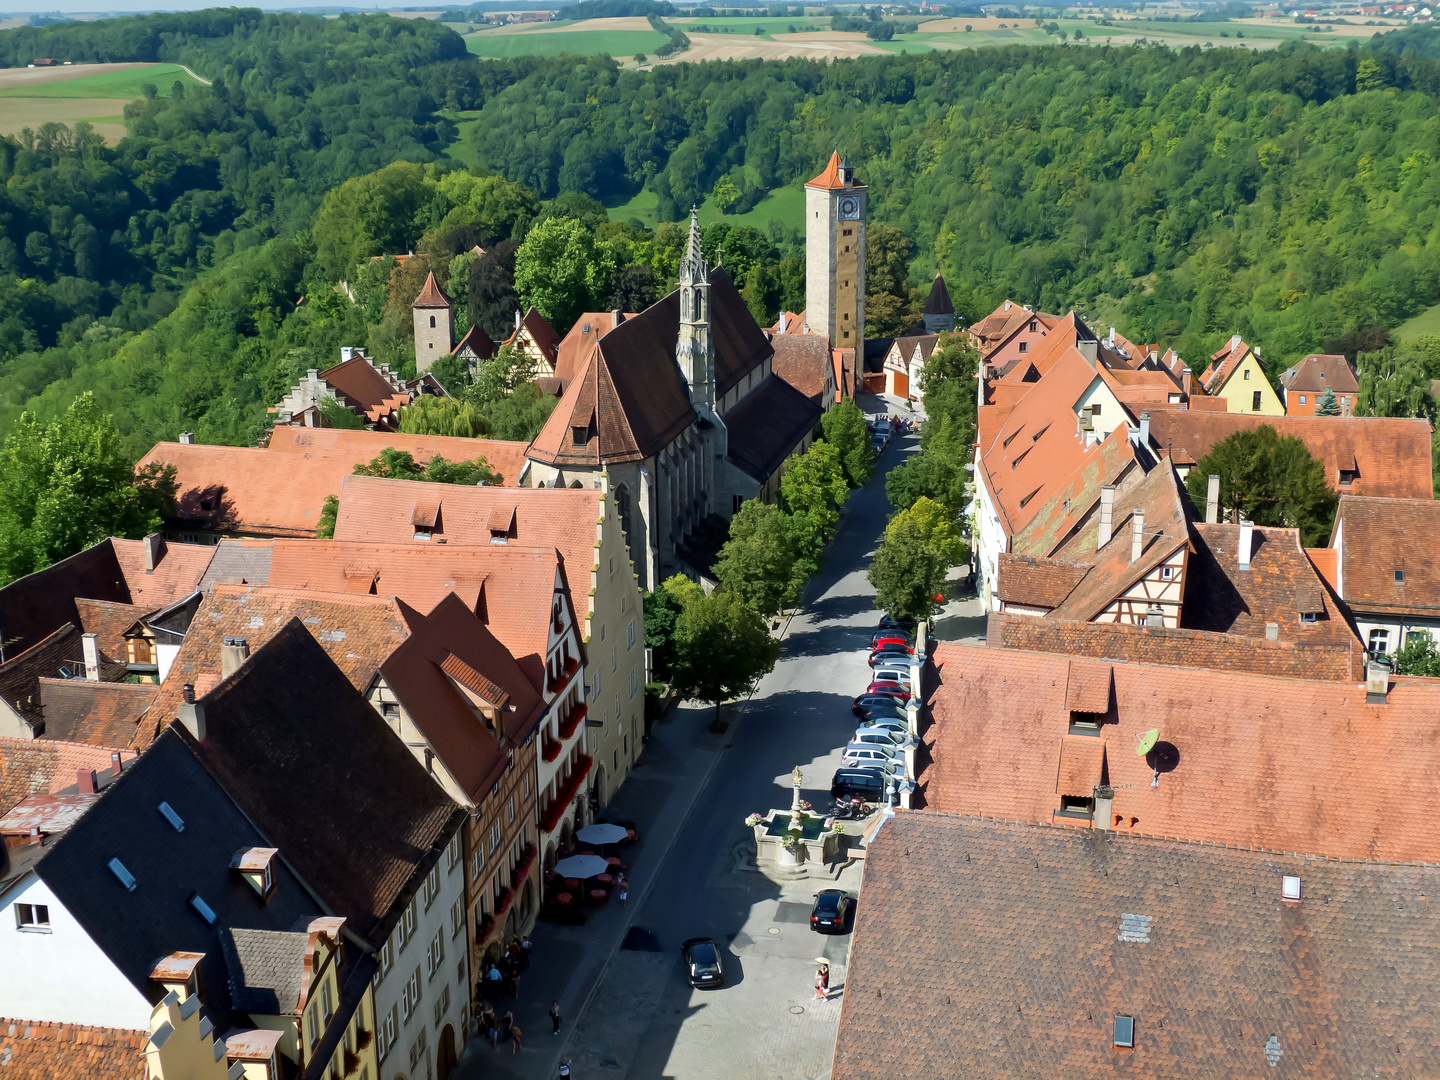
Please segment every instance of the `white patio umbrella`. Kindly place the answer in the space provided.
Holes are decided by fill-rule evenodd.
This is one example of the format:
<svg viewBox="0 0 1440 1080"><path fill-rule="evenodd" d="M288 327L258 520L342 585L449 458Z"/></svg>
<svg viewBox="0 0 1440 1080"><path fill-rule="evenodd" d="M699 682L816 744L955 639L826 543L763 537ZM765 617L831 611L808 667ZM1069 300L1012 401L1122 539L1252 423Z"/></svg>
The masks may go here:
<svg viewBox="0 0 1440 1080"><path fill-rule="evenodd" d="M605 859L592 855L576 855L560 861L555 865L555 871L560 877L586 879L609 871L609 865Z"/></svg>
<svg viewBox="0 0 1440 1080"><path fill-rule="evenodd" d="M620 826L607 823L596 823L581 829L575 834L577 840L585 843L602 844L610 844L625 839L628 834L628 830Z"/></svg>

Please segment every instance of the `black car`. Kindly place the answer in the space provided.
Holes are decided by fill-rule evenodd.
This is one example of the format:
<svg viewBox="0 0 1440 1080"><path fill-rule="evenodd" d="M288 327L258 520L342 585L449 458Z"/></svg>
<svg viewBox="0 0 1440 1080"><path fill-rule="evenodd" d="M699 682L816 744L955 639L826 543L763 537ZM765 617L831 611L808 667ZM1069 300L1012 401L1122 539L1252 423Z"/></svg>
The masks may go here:
<svg viewBox="0 0 1440 1080"><path fill-rule="evenodd" d="M814 894L815 902L810 919L811 930L821 933L844 933L852 910L853 903L846 891L835 889L828 889Z"/></svg>
<svg viewBox="0 0 1440 1080"><path fill-rule="evenodd" d="M724 986L724 976L721 951L716 942L708 938L692 938L682 944L682 953L690 986L697 988L718 988Z"/></svg>
<svg viewBox="0 0 1440 1080"><path fill-rule="evenodd" d="M893 618L888 614L883 614L878 627L884 630L897 630L902 631L908 636L913 636L915 629L915 620L908 618Z"/></svg>
<svg viewBox="0 0 1440 1080"><path fill-rule="evenodd" d="M913 657L913 651L902 646L895 646L887 645L874 649L869 655L869 664L872 668L885 661L890 661L909 665Z"/></svg>
<svg viewBox="0 0 1440 1080"><path fill-rule="evenodd" d="M883 801L886 783L882 769L875 768L843 768L836 771L832 779L831 792L832 799L847 797L857 797L872 802Z"/></svg>
<svg viewBox="0 0 1440 1080"><path fill-rule="evenodd" d="M905 713L904 704L894 695L888 693L866 692L853 699L852 704L852 711L858 716L865 716L869 710L887 710L903 717Z"/></svg>

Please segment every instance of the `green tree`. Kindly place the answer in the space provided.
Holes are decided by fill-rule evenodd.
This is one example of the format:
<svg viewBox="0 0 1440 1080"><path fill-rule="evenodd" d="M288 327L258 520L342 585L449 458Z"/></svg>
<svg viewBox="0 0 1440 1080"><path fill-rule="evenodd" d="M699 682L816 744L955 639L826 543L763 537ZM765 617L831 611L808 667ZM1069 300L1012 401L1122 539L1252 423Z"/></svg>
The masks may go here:
<svg viewBox="0 0 1440 1080"><path fill-rule="evenodd" d="M32 413L23 413L0 448L0 584L43 568L110 536L137 538L160 527L163 514L172 508L177 488L175 467L153 464L137 474L132 460L123 451L113 417L102 412L88 391L73 401L60 418L43 425Z"/></svg>
<svg viewBox="0 0 1440 1080"><path fill-rule="evenodd" d="M466 400L481 406L489 406L512 394L522 385L532 383L536 374L535 362L524 349L511 345L503 345L491 359L481 361L473 383L464 389L464 396Z"/></svg>
<svg viewBox="0 0 1440 1080"><path fill-rule="evenodd" d="M781 480L781 500L790 517L792 547L795 553L796 573L803 579L813 576L823 563L823 550L833 535L838 521L838 509L849 497L849 488L837 449L823 440L816 440L806 452L790 459Z"/></svg>
<svg viewBox="0 0 1440 1080"><path fill-rule="evenodd" d="M1417 676L1440 677L1440 653L1437 649L1434 635L1429 631L1413 630L1406 634L1403 647L1393 655L1394 672L1398 674Z"/></svg>
<svg viewBox="0 0 1440 1080"><path fill-rule="evenodd" d="M901 515L887 529L886 538L876 551L867 572L867 579L876 590L875 605L894 617L928 618L936 609L935 597L942 593L946 578L947 558L926 538L922 525Z"/></svg>
<svg viewBox="0 0 1440 1080"><path fill-rule="evenodd" d="M502 477L491 468L483 456L464 462L450 462L437 454L421 467L410 452L388 447L368 463L357 463L352 472L357 475L451 484L499 486L503 483Z"/></svg>
<svg viewBox="0 0 1440 1080"><path fill-rule="evenodd" d="M919 322L920 300L908 284L909 261L914 249L914 242L900 228L877 222L866 228L865 282L866 332L869 337L890 337L906 332Z"/></svg>
<svg viewBox="0 0 1440 1080"><path fill-rule="evenodd" d="M778 507L753 499L744 502L731 520L728 539L721 549L713 570L719 583L726 591L739 596L763 615L772 616L796 597L795 558L791 545L790 529L784 514Z"/></svg>
<svg viewBox="0 0 1440 1080"><path fill-rule="evenodd" d="M1209 474L1220 475L1220 501L1223 512L1235 519L1247 519L1257 524L1299 528L1304 546L1315 546L1324 542L1330 533L1338 496L1327 486L1324 465L1310 454L1302 440L1293 436L1280 437L1273 425L1264 424L1252 430L1236 432L1213 446L1187 475L1187 488L1196 506L1204 503Z"/></svg>
<svg viewBox="0 0 1440 1080"><path fill-rule="evenodd" d="M331 281L347 278L362 261L379 254L403 254L422 231L421 210L429 204L435 189L433 172L418 164L400 161L367 175L348 180L326 194L311 229L317 260Z"/></svg>
<svg viewBox="0 0 1440 1080"><path fill-rule="evenodd" d="M365 418L359 415L337 398L327 397L320 401L319 410L325 426L341 429L360 430L365 429Z"/></svg>
<svg viewBox="0 0 1440 1080"><path fill-rule="evenodd" d="M1342 410L1337 397L1332 387L1327 387L1326 391L1315 412L1315 416L1337 417L1341 415Z"/></svg>
<svg viewBox="0 0 1440 1080"><path fill-rule="evenodd" d="M922 495L908 508L895 514L887 526L886 533L887 540L911 523L918 527L925 541L945 559L947 567L960 564L968 558L969 550L960 533L955 515L948 507Z"/></svg>
<svg viewBox="0 0 1440 1080"><path fill-rule="evenodd" d="M468 401L425 395L404 408L400 415L399 430L407 434L447 436L451 437L484 438L491 434L490 422L479 407Z"/></svg>
<svg viewBox="0 0 1440 1080"><path fill-rule="evenodd" d="M333 539L338 519L339 500L337 495L326 495L321 511L316 534L318 539Z"/></svg>
<svg viewBox="0 0 1440 1080"><path fill-rule="evenodd" d="M875 470L875 456L867 423L864 414L851 398L845 397L824 414L822 421L823 439L837 450L847 483L853 490L862 487L873 478Z"/></svg>
<svg viewBox="0 0 1440 1080"><path fill-rule="evenodd" d="M762 616L738 595L723 590L707 596L699 596L685 603L676 623L674 634L675 655L671 670L672 683L683 696L713 703L715 707L715 724L719 726L721 702L753 692L760 678L772 670L780 654L780 645L770 634Z"/></svg>
<svg viewBox="0 0 1440 1080"><path fill-rule="evenodd" d="M1359 386L1354 412L1356 416L1408 417L1434 416L1436 405L1430 393L1430 377L1423 353L1412 347L1389 347L1373 352L1359 352L1356 357Z"/></svg>
<svg viewBox="0 0 1440 1080"><path fill-rule="evenodd" d="M597 244L592 233L579 222L568 218L551 218L536 225L526 237L515 256L515 287L525 305L535 307L563 336L583 311L595 309L605 298L615 263L614 255L608 245Z"/></svg>

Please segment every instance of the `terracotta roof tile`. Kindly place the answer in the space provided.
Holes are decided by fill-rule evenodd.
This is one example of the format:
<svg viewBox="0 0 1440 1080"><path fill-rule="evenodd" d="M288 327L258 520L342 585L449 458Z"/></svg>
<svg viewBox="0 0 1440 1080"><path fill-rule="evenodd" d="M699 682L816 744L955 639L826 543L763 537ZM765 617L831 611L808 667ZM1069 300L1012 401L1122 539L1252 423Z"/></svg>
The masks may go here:
<svg viewBox="0 0 1440 1080"><path fill-rule="evenodd" d="M1084 579L1089 568L1088 564L1069 563L1001 552L998 558L997 594L1002 602L1024 606L1051 609L1058 607L1080 582Z"/></svg>
<svg viewBox="0 0 1440 1080"><path fill-rule="evenodd" d="M1084 798L1090 798L1094 790L1102 781L1106 757L1106 749L1104 740L1094 736L1082 735L1066 735L1061 739L1059 769L1056 786L1056 795Z"/></svg>
<svg viewBox="0 0 1440 1080"><path fill-rule="evenodd" d="M149 1075L144 1051L148 1041L148 1032L16 1019L0 1018L0 1059L7 1077L16 1080L50 1080L61 1076L87 1080L144 1080Z"/></svg>
<svg viewBox="0 0 1440 1080"><path fill-rule="evenodd" d="M1310 560L1316 571L1326 583L1332 591L1338 595L1338 551L1330 548L1305 548L1305 554Z"/></svg>
<svg viewBox="0 0 1440 1080"><path fill-rule="evenodd" d="M138 724L149 710L160 690L159 685L116 682L93 682L83 679L55 679L43 677L38 681L46 739L57 739L99 747L126 747L134 742Z"/></svg>
<svg viewBox="0 0 1440 1080"><path fill-rule="evenodd" d="M1140 466L1142 458L1148 464L1151 459L1147 451L1137 455L1136 443L1130 439L1127 425L1120 425L1099 445L1097 453L1087 455L1039 509L1026 527L1013 536L1010 550L1016 554L1045 558L1053 555L1098 513L1101 487L1114 484L1121 493L1144 477L1146 469Z"/></svg>
<svg viewBox="0 0 1440 1080"><path fill-rule="evenodd" d="M264 537L309 537L315 535L326 496L339 494L343 479L352 473L356 464L370 461L388 447L410 452L422 464L437 454L452 462L484 457L509 485L514 485L524 461L525 444L495 440L477 440L387 432L277 427L267 449L168 443L157 444L140 464L162 460L176 465L181 483L176 520L209 529ZM196 545L170 545L206 553L207 560L211 549Z"/></svg>
<svg viewBox="0 0 1440 1080"><path fill-rule="evenodd" d="M805 187L810 187L834 190L845 187L844 179L841 169L843 162L838 151L833 153L821 173L806 183ZM855 188L864 186L859 184L854 184Z"/></svg>
<svg viewBox="0 0 1440 1080"><path fill-rule="evenodd" d="M1359 642L1331 641L1314 639L1273 641L1205 631L1134 626L1125 624L1069 621L1005 613L990 613L987 617L987 644L992 648L1009 648L1106 659L1124 662L1184 666L1336 682L1352 682L1364 679L1364 654Z"/></svg>
<svg viewBox="0 0 1440 1080"><path fill-rule="evenodd" d="M480 359L491 359L498 351L498 346L479 324L475 324L462 336L451 351L451 356L459 356L463 350L473 352Z"/></svg>
<svg viewBox="0 0 1440 1080"><path fill-rule="evenodd" d="M1072 659L1069 664L1066 686L1065 707L1068 712L1077 712L1099 714L1107 713L1112 699L1112 677L1110 665Z"/></svg>
<svg viewBox="0 0 1440 1080"><path fill-rule="evenodd" d="M1327 389L1340 393L1358 394L1359 388L1357 374L1344 355L1332 354L1310 354L1281 374L1280 384L1286 392L1314 393L1322 396Z"/></svg>
<svg viewBox="0 0 1440 1080"><path fill-rule="evenodd" d="M833 363L827 337L816 334L791 333L776 335L771 342L774 352L771 368L773 375L783 380L807 398L817 402L822 401L827 382L827 372L833 372Z"/></svg>
<svg viewBox="0 0 1440 1080"><path fill-rule="evenodd" d="M1101 726L1118 827L1126 831L1343 858L1436 862L1440 847L1429 818L1440 792L1440 749L1431 737L1440 688L1437 680L1395 681L1384 704L1367 704L1364 684L1273 678L1243 673L1138 664L1114 664L1114 718ZM1067 656L941 643L933 650L926 694L933 721L922 737L931 760L918 779L927 808L1047 822L1059 805L1054 789L1061 741L1070 728L1066 700L1070 660ZM1148 760L1135 756L1135 737L1155 727L1160 730L1161 749ZM1159 786L1152 786L1154 762L1162 769Z"/></svg>
<svg viewBox="0 0 1440 1080"><path fill-rule="evenodd" d="M411 306L419 308L451 308L451 303L440 288L433 272L430 272L419 293Z"/></svg>
<svg viewBox="0 0 1440 1080"><path fill-rule="evenodd" d="M1201 376L1200 381L1207 394L1215 395L1223 388L1245 357L1251 353L1251 349L1236 333L1224 347L1210 356L1210 364Z"/></svg>
<svg viewBox="0 0 1440 1080"><path fill-rule="evenodd" d="M207 546L159 541L159 556L153 571L147 572L145 568L145 541L111 538L110 542L129 594L129 602L148 611L155 611L185 598L196 590L213 553Z"/></svg>
<svg viewBox="0 0 1440 1080"><path fill-rule="evenodd" d="M84 745L47 738L33 739L0 737L0 816L6 815L16 806L35 795L60 793L77 785L77 773L81 770L105 771L112 766L111 753L124 748L125 743L112 744L112 748Z"/></svg>
<svg viewBox="0 0 1440 1080"><path fill-rule="evenodd" d="M17 655L6 653L9 657L0 667L0 697L33 727L44 724L39 678L65 678L62 667L75 676L83 677L86 671L81 630L67 622L46 638ZM125 674L125 665L101 656L100 679L107 682L119 681Z"/></svg>
<svg viewBox="0 0 1440 1080"><path fill-rule="evenodd" d="M1343 598L1353 609L1433 618L1440 615L1440 562L1432 545L1440 532L1440 502L1431 499L1367 498L1345 495L1341 496L1331 543L1339 541L1337 578L1343 587ZM1404 580L1396 581L1397 571Z"/></svg>
<svg viewBox="0 0 1440 1080"><path fill-rule="evenodd" d="M414 394L404 389L396 375L394 384L374 367L370 359L363 356L357 356L319 373L319 378L325 381L342 399L347 406L361 414L372 423L389 420L392 425L400 410L414 399Z"/></svg>
<svg viewBox="0 0 1440 1080"><path fill-rule="evenodd" d="M1296 856L934 813L898 811L868 845L863 896L854 927L831 1074L835 1080L893 1080L927 1077L1145 1077L1157 1080L1232 1077L1431 1076L1440 1070L1440 1032L1434 1009L1434 940L1440 932L1440 870L1426 866L1307 860ZM1114 1047L1114 1021L1121 1014L1134 1020L1134 1049ZM1301 903L1281 902L1281 878L1301 878Z"/></svg>
<svg viewBox="0 0 1440 1080"><path fill-rule="evenodd" d="M124 632L142 617L157 609L130 604L76 597L74 602L82 632L97 634L97 646L102 655L120 662L125 662L128 652Z"/></svg>
<svg viewBox="0 0 1440 1080"><path fill-rule="evenodd" d="M565 385L575 378L601 338L613 328L613 317L611 312L586 312L581 314L570 330L558 344L555 365L555 377ZM637 313L625 313L624 319L634 318Z"/></svg>
<svg viewBox="0 0 1440 1080"><path fill-rule="evenodd" d="M1426 419L1358 417L1336 418L1305 416L1271 417L1254 414L1190 411L1163 411L1151 417L1151 441L1163 453L1172 452L1177 465L1194 464L1217 443L1237 431L1253 429L1263 424L1274 427L1281 436L1297 436L1324 465L1331 489L1340 490L1340 470L1357 473L1343 493L1396 498L1430 499L1433 495L1431 464L1431 427Z"/></svg>

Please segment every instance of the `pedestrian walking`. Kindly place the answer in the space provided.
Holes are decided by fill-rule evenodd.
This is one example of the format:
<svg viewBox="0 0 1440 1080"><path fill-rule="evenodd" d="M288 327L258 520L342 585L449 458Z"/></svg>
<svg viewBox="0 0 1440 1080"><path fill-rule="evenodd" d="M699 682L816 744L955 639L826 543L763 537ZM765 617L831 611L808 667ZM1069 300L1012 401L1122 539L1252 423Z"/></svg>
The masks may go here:
<svg viewBox="0 0 1440 1080"><path fill-rule="evenodd" d="M571 1076L571 1067L570 1059L566 1058L562 1058L559 1064L559 1076L563 1078L567 1078Z"/></svg>
<svg viewBox="0 0 1440 1080"><path fill-rule="evenodd" d="M821 964L817 970L815 982L816 994L816 999L827 999L829 986L829 971L828 964Z"/></svg>
<svg viewBox="0 0 1440 1080"><path fill-rule="evenodd" d="M520 986L520 978L518 973L513 973L509 978L507 992L514 1000L518 1001L519 990Z"/></svg>
<svg viewBox="0 0 1440 1080"><path fill-rule="evenodd" d="M532 944L528 937L523 938L520 945L521 955L521 970L528 970L531 954Z"/></svg>
<svg viewBox="0 0 1440 1080"><path fill-rule="evenodd" d="M512 1026L511 1032L512 1046L512 1058L518 1051L523 1050L522 1031L518 1026Z"/></svg>
<svg viewBox="0 0 1440 1080"><path fill-rule="evenodd" d="M628 882L622 873L619 879L618 888L619 898L623 908L627 907L628 891Z"/></svg>
<svg viewBox="0 0 1440 1080"><path fill-rule="evenodd" d="M553 1029L552 1034L558 1035L560 1031L561 1021L561 1013L557 1002L553 1001L548 1014L552 1021Z"/></svg>
<svg viewBox="0 0 1440 1080"><path fill-rule="evenodd" d="M507 1010L502 1019L501 1037L503 1041L508 1040L511 1036L514 1026L513 1012Z"/></svg>
<svg viewBox="0 0 1440 1080"><path fill-rule="evenodd" d="M489 1040L493 1049L498 1048L499 1033L493 1013L492 1013L489 1020L488 1035Z"/></svg>

